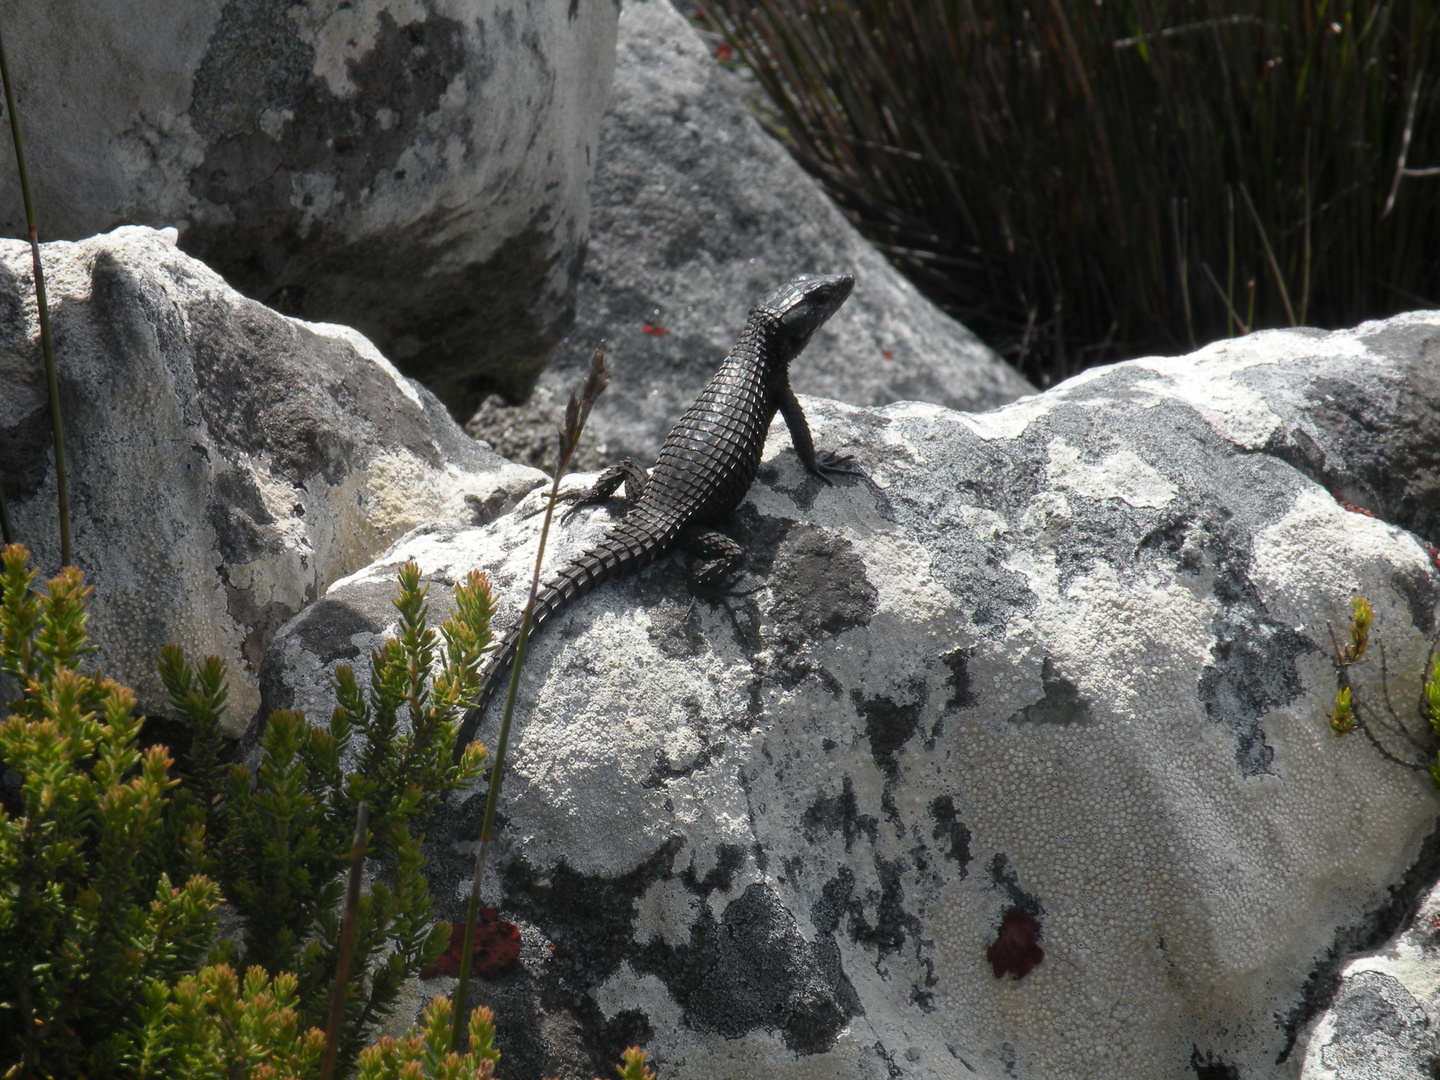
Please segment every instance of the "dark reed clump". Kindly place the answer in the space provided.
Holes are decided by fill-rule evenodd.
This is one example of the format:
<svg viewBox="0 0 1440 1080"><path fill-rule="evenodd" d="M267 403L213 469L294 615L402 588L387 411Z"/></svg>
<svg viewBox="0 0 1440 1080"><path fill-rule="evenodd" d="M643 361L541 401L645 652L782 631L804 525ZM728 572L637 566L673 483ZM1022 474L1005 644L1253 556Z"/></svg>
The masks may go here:
<svg viewBox="0 0 1440 1080"><path fill-rule="evenodd" d="M757 75L771 102L765 121L856 222L930 297L967 324L1043 386L1092 364L1150 352L1174 352L1249 329L1304 324L1336 327L1419 307L1440 307L1440 8L1436 0L1182 0L699 0L701 23L719 31Z"/></svg>

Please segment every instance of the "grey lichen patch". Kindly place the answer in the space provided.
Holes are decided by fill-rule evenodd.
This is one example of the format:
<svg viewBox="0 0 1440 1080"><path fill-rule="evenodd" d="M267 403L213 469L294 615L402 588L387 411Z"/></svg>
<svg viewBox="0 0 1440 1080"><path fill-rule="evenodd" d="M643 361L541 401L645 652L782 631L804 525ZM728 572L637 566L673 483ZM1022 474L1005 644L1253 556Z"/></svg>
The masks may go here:
<svg viewBox="0 0 1440 1080"><path fill-rule="evenodd" d="M1306 636L1270 618L1248 578L1217 582L1217 590L1227 592L1226 604L1213 620L1212 662L1203 671L1196 692L1210 719L1229 728L1236 738L1235 759L1241 775L1249 777L1270 773L1274 753L1259 722L1267 713L1296 699L1304 690L1295 664L1296 658L1317 648Z"/></svg>
<svg viewBox="0 0 1440 1080"><path fill-rule="evenodd" d="M685 1001L685 1022L699 1030L714 1031L732 1040L756 1029L781 1030L787 1046L799 1055L827 1052L850 1017L859 1011L857 997L841 967L838 950L828 935L808 943L800 933L797 923L772 889L755 883L724 909L715 939L715 957L707 972Z"/></svg>

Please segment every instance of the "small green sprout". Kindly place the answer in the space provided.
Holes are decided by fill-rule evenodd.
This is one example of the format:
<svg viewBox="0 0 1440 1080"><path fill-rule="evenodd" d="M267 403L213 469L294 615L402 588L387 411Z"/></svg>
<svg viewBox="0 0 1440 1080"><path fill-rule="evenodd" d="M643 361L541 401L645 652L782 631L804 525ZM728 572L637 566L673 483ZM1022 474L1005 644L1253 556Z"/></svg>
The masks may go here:
<svg viewBox="0 0 1440 1080"><path fill-rule="evenodd" d="M1431 670L1424 686L1427 718L1436 733L1440 735L1440 656L1435 656L1432 660Z"/></svg>
<svg viewBox="0 0 1440 1080"><path fill-rule="evenodd" d="M1335 708L1330 717L1330 724L1337 737L1345 735L1354 729L1355 719L1351 698L1351 690L1348 686L1337 691L1335 698Z"/></svg>
<svg viewBox="0 0 1440 1080"><path fill-rule="evenodd" d="M1374 618L1374 612L1367 598L1362 595L1356 595L1351 601L1353 612L1350 631L1350 642L1342 652L1342 661L1352 664L1363 658L1368 644L1368 634Z"/></svg>

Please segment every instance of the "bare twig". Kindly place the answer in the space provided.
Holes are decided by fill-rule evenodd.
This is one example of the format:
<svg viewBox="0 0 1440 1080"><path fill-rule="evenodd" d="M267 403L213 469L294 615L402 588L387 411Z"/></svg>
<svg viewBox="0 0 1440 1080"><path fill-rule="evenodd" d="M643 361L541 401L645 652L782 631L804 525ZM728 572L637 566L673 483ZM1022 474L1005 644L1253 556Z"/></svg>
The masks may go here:
<svg viewBox="0 0 1440 1080"><path fill-rule="evenodd" d="M1362 716L1362 704L1358 701L1353 701L1352 706L1357 728L1362 731L1375 749L1386 759L1397 765L1416 771L1424 770L1426 766L1416 762L1407 761L1390 752L1378 739ZM1364 707L1364 711L1369 712L1368 707Z"/></svg>
<svg viewBox="0 0 1440 1080"><path fill-rule="evenodd" d="M1396 200L1401 180L1406 174L1406 161L1413 131L1413 125L1420 89L1420 79L1418 74L1412 87L1405 126L1403 130L1401 148L1398 156L1396 169L1391 188L1381 215L1381 220L1390 214Z"/></svg>
<svg viewBox="0 0 1440 1080"><path fill-rule="evenodd" d="M11 80L2 40L0 40L0 74L12 135L19 181L26 215L29 241L31 246L39 325L49 401L55 462L62 566L73 566L67 479L57 377L37 228ZM4 515L4 531L7 542L11 542L7 510Z"/></svg>
<svg viewBox="0 0 1440 1080"><path fill-rule="evenodd" d="M1423 752L1429 748L1411 733L1393 706L1388 685L1388 665L1383 641L1379 643L1381 658L1381 671L1382 693L1387 710L1394 721L1396 729L1401 736L1412 745Z"/></svg>

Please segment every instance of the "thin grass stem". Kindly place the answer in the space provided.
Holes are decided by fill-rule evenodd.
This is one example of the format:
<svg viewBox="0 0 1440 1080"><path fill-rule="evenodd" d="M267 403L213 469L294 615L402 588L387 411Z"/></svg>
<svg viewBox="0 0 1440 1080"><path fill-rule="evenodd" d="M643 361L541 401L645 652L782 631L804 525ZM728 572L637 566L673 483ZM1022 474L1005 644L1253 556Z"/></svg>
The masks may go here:
<svg viewBox="0 0 1440 1080"><path fill-rule="evenodd" d="M56 474L58 513L62 567L73 565L67 476L57 376L38 234L12 83L2 38L0 38L0 75L12 136L18 176L23 200L32 255L34 284L49 403ZM7 507L5 529L6 543L11 542Z"/></svg>
<svg viewBox="0 0 1440 1080"><path fill-rule="evenodd" d="M523 609L491 771L467 909L459 978L455 994L456 1016L463 1015L466 1005L484 870L492 838L506 755L522 667L527 651L540 584L540 575L562 477L568 469L593 404L608 384L608 369L602 352L597 347L579 397L572 393L561 430L557 465L547 497L527 603ZM459 1054L465 1037L465 1029L457 1022L454 1031L452 1049Z"/></svg>
<svg viewBox="0 0 1440 1080"><path fill-rule="evenodd" d="M1297 326L1298 324L1285 281L1262 221L1255 207L1246 185L1242 182L1239 189L1254 222L1279 291L1291 326Z"/></svg>

